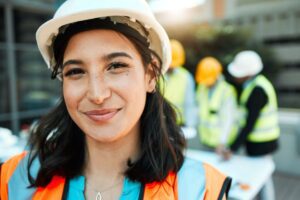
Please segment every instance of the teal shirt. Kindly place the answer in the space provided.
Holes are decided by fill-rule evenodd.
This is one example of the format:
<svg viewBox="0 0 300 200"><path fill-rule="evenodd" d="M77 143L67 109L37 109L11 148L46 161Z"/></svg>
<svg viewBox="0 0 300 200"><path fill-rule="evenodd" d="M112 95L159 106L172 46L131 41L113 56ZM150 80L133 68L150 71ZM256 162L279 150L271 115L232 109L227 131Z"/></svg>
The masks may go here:
<svg viewBox="0 0 300 200"><path fill-rule="evenodd" d="M70 180L69 186L69 190L67 194L67 200L75 200L73 199L80 200L84 200L85 198L84 196L85 180L84 176L78 176ZM130 180L127 178L125 178L124 181L123 186L123 190L120 197L120 200L137 200L139 196L141 184L138 182L134 182Z"/></svg>
<svg viewBox="0 0 300 200"><path fill-rule="evenodd" d="M186 158L184 163L182 167L178 173L179 180L178 184L179 188L179 200L190 199L203 199L204 192L205 186L205 175L204 170L201 162ZM85 178L82 176L78 176L70 180L69 186L69 190L67 194L67 200L85 200L84 196ZM125 177L123 186L123 190L119 199L120 200L138 200L140 192L141 187L141 183L132 181Z"/></svg>

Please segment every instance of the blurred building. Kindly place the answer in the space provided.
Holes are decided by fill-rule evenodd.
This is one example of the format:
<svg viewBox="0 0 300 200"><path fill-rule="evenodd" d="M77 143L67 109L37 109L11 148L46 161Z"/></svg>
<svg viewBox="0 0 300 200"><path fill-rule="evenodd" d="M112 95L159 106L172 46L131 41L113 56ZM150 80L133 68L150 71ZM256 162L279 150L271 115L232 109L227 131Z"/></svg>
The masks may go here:
<svg viewBox="0 0 300 200"><path fill-rule="evenodd" d="M11 129L14 133L18 133L22 127L29 127L25 125L32 122L31 121L38 118L52 107L58 99L60 87L58 81L50 81L50 74L37 48L35 40L35 33L40 24L49 18L54 11L53 0L0 0L0 127L5 127Z"/></svg>
<svg viewBox="0 0 300 200"><path fill-rule="evenodd" d="M204 1L199 1L199 5L192 8L182 9L173 9L170 5L170 9L163 12L157 11L156 15L161 22L169 31L180 36L181 29L184 29L202 24L215 25L231 25L251 31L255 40L262 43L273 51L277 59L281 62L283 66L278 73L277 77L273 81L277 93L280 109L279 115L281 132L280 149L274 156L277 170L293 174L300 175L300 170L294 166L300 166L300 132L299 128L300 120L300 27L300 0L208 0ZM147 0L150 2L159 0Z"/></svg>
<svg viewBox="0 0 300 200"><path fill-rule="evenodd" d="M174 32L174 30L180 31L179 27L184 28L188 25L206 24L219 25L231 25L243 28L252 32L255 40L260 42L271 49L275 53L276 57L284 66L280 72L278 77L273 83L278 93L279 103L280 107L291 108L300 108L300 81L298 80L300 76L300 0L206 0L194 8L182 10L170 8L168 12L157 12L156 14L165 27ZM148 0L151 2L156 0Z"/></svg>
<svg viewBox="0 0 300 200"><path fill-rule="evenodd" d="M300 106L300 21L300 0L224 0L224 11L223 13L224 19L220 19L218 23L241 26L252 30L255 38L274 51L277 58L284 66L279 72L277 77L273 83L277 92L277 95L280 108L279 116L281 133L280 144L280 149L274 156L277 170L291 174L300 175L300 169L293 167L300 165L300 132L299 128L300 120L300 114L299 110Z"/></svg>
<svg viewBox="0 0 300 200"><path fill-rule="evenodd" d="M280 72L278 78L274 83L278 93L278 98L281 106L293 108L294 107L300 108L300 83L299 79L300 75L300 0L237 0L235 4L231 4L234 2L229 0L230 4L225 8L225 18L221 23L228 24L239 24L237 25L248 27L252 29L255 37L274 51L278 59L284 64L284 68Z"/></svg>

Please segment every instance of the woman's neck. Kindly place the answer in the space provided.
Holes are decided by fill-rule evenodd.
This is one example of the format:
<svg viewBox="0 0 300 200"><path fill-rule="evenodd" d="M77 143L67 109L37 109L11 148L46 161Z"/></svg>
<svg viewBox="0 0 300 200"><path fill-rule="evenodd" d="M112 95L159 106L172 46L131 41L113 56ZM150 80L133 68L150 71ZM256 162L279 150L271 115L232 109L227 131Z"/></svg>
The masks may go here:
<svg viewBox="0 0 300 200"><path fill-rule="evenodd" d="M95 185L100 188L104 188L108 185L112 185L117 182L124 178L124 173L128 167L128 160L135 161L139 157L140 147L140 134L135 131L132 133L130 133L116 141L107 143L102 143L95 140L91 138L87 138L86 143L87 150L86 159L86 164L84 168L84 174L87 180L91 182Z"/></svg>

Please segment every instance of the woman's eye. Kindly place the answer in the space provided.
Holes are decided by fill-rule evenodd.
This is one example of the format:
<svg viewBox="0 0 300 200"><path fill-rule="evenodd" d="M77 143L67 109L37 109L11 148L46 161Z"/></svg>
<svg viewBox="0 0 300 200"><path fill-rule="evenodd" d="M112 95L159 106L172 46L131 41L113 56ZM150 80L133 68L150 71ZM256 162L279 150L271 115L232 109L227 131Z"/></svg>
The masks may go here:
<svg viewBox="0 0 300 200"><path fill-rule="evenodd" d="M119 72L123 71L124 70L128 67L128 64L119 62L113 62L115 63L111 63L108 67L108 71Z"/></svg>
<svg viewBox="0 0 300 200"><path fill-rule="evenodd" d="M65 78L66 77L78 75L85 73L84 72L82 69L78 68L73 68L75 69L71 69L64 73Z"/></svg>

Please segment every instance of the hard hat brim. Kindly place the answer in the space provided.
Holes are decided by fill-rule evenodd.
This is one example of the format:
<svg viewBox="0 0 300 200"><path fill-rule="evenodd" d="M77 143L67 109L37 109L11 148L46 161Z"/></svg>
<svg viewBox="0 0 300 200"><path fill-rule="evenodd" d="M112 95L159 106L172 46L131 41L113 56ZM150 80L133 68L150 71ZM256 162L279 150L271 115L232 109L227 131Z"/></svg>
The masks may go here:
<svg viewBox="0 0 300 200"><path fill-rule="evenodd" d="M208 77L210 78L204 78L197 81L199 82L197 83L202 84L206 86L210 86L214 84L217 80L217 78L216 78Z"/></svg>
<svg viewBox="0 0 300 200"><path fill-rule="evenodd" d="M230 74L234 77L238 78L242 78L248 76L249 76L249 74L245 74L243 71L239 70L238 66L233 63L230 63L228 66L228 70L229 74Z"/></svg>
<svg viewBox="0 0 300 200"><path fill-rule="evenodd" d="M59 28L65 25L80 21L97 18L113 16L127 16L131 18L137 19L142 22L146 26L151 28L148 29L149 33L148 39L154 48L149 47L161 57L162 63L162 73L166 72L170 64L171 60L171 50L168 37L165 31L160 24L150 17L141 16L141 13L125 10L127 11L122 10L105 8L106 9L97 9L90 11L77 12L77 13L71 15L67 15L60 17L54 18L46 22L40 26L36 33L36 38L38 47L48 67L51 69L51 63L50 59L53 59L52 45L53 39L59 32Z"/></svg>

